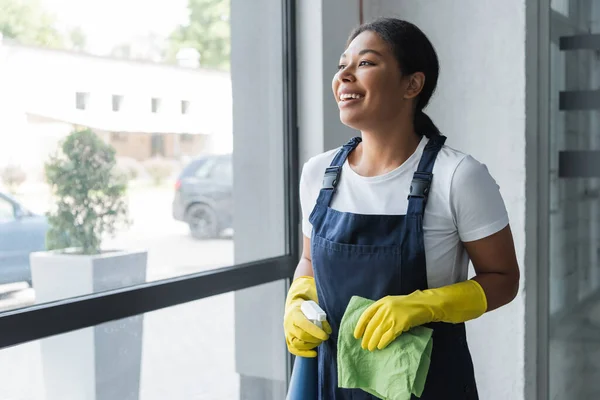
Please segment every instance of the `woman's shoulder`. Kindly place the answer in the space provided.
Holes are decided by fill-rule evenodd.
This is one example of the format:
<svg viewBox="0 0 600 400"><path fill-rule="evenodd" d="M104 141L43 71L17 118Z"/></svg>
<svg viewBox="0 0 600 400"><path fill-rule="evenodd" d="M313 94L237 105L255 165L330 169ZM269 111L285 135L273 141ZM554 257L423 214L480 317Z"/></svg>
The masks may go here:
<svg viewBox="0 0 600 400"><path fill-rule="evenodd" d="M437 163L439 161L445 163L450 163L459 164L465 157L469 157L469 154L450 146L446 144L440 149L436 162Z"/></svg>
<svg viewBox="0 0 600 400"><path fill-rule="evenodd" d="M303 179L310 182L315 181L321 182L326 168L329 167L333 159L341 146L340 147L330 150L324 152L311 157L305 162L303 167L302 172Z"/></svg>
<svg viewBox="0 0 600 400"><path fill-rule="evenodd" d="M485 165L470 154L447 145L444 145L438 154L434 167L434 171L439 173L443 171L446 174L451 178L457 173L462 174L468 174L481 169L487 169Z"/></svg>
<svg viewBox="0 0 600 400"><path fill-rule="evenodd" d="M452 197L456 200L456 193L464 193L465 196L469 196L474 191L473 187L488 188L498 188L497 183L488 169L487 165L481 162L472 155L466 152L444 145L438 154L433 169L434 181L438 191L440 190L449 201Z"/></svg>

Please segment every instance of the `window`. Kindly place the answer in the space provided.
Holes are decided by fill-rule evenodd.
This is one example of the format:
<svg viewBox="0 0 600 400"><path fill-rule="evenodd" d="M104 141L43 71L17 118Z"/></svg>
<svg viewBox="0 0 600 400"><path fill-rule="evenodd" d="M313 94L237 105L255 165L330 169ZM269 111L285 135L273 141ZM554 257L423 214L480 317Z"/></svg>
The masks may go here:
<svg viewBox="0 0 600 400"><path fill-rule="evenodd" d="M570 13L569 14L569 9L571 1L567 0L552 0L550 1L551 7L552 9L568 17Z"/></svg>
<svg viewBox="0 0 600 400"><path fill-rule="evenodd" d="M186 100L182 100L181 103L181 114L185 115L189 113L190 103L190 102Z"/></svg>
<svg viewBox="0 0 600 400"><path fill-rule="evenodd" d="M163 0L142 6L128 0L117 17L99 0L69 0L62 2L39 2L36 12L57 15L52 32L67 32L70 26L82 26L76 48L70 40L54 41L60 49L47 46L44 39L32 47L26 40L39 37L34 31L13 43L28 52L28 57L11 57L9 70L31 72L30 65L39 65L35 76L44 85L32 85L30 96L42 99L36 104L52 122L23 127L13 134L25 135L39 145L20 162L28 177L27 190L16 190L18 200L38 213L26 222L37 228L36 234L27 234L12 260L0 256L0 271L14 271L4 284L27 285L27 289L0 298L0 371L9 371L10 383L0 385L0 398L46 399L85 398L93 386L136 390L142 399L185 398L234 398L240 393L255 393L249 399L273 400L284 398L289 359L280 329L285 290L299 256L298 208L296 159L294 38L292 0L222 1L210 21L181 22L175 15L212 15L190 12L188 1L176 3ZM178 52L190 46L204 50L197 66L179 65ZM77 91L75 108L93 112L73 113L73 87L88 86L101 106L89 108L90 93ZM182 156L180 134L193 136L193 154ZM212 26L201 35L194 29L199 22ZM125 96L133 111L120 114ZM12 234L0 229L0 247ZM7 99L19 96L10 89L0 92ZM111 392L108 398L128 398L121 392ZM161 15L161 31L157 33L155 15ZM222 350L212 364L213 350ZM261 63L246 63L247 59L262 59ZM183 328L183 321L193 324L193 329ZM150 113L161 113L160 118L148 118ZM62 68L43 68L51 63Z"/></svg>
<svg viewBox="0 0 600 400"><path fill-rule="evenodd" d="M196 162L197 166L195 170L195 175L197 178L206 179L210 177L213 170L216 162L214 157L203 157L201 161L197 163Z"/></svg>
<svg viewBox="0 0 600 400"><path fill-rule="evenodd" d="M86 110L89 106L89 100L90 94L85 92L77 92L76 95L76 108L80 110Z"/></svg>
<svg viewBox="0 0 600 400"><path fill-rule="evenodd" d="M78 392L89 382L98 382L95 388L98 398L119 400L126 398L114 396L121 387L140 394L139 398L147 400L212 399L234 400L244 398L256 400L269 399L280 400L285 398L285 379L277 380L278 384L269 386L268 394L249 396L248 392L264 390L257 384L249 385L249 380L240 380L236 366L236 339L232 327L235 322L235 292L229 292L124 319L117 320L39 340L0 351L6 361L0 360L0 368L11 367L0 371L12 378L3 380L0 390L5 399L86 399L90 397L79 397ZM263 369L264 360L278 360L274 345L263 352L263 358L249 359L249 366L257 370ZM78 354L78 346L72 344L95 340L104 352ZM260 309L271 308L272 295L256 299L257 316L261 315ZM99 340L104 332L111 332L111 342L102 344ZM140 343L132 339L136 335L146 338L143 349L136 346ZM277 289L283 291L284 281L275 282ZM75 372L71 365L76 362L80 368Z"/></svg>
<svg viewBox="0 0 600 400"><path fill-rule="evenodd" d="M548 56L539 72L548 84L548 102L542 103L545 117L541 122L547 129L540 129L540 160L547 160L540 172L542 202L538 205L540 224L546 234L541 235L539 256L541 296L539 309L544 310L537 322L539 343L534 344L545 351L539 357L540 399L595 398L600 391L600 371L594 363L600 350L600 270L600 144L599 138L600 118L598 111L598 78L600 74L600 65L598 57L600 28L600 2L588 0L550 1L549 25L539 24L546 29L540 32L548 47Z"/></svg>
<svg viewBox="0 0 600 400"><path fill-rule="evenodd" d="M232 179L232 169L231 160L227 158L222 158L217 162L212 171L211 176L215 180L228 183L231 183Z"/></svg>
<svg viewBox="0 0 600 400"><path fill-rule="evenodd" d="M161 108L161 103L162 105L161 99L157 98L152 98L151 101L151 112L154 113L159 113Z"/></svg>
<svg viewBox="0 0 600 400"><path fill-rule="evenodd" d="M123 100L123 96L121 95L112 95L112 111L115 112L121 111Z"/></svg>

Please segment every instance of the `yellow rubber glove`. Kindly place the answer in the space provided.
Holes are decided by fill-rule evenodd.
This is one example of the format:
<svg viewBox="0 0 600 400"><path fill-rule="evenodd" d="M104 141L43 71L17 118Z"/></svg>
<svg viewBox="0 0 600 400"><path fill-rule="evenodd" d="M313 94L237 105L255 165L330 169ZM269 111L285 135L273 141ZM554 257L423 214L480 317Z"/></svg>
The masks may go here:
<svg viewBox="0 0 600 400"><path fill-rule="evenodd" d="M285 306L284 319L284 329L286 342L289 352L297 356L312 358L316 357L317 353L314 349L324 341L328 339L331 332L331 327L327 321L322 322L323 329L321 329L307 319L301 311L301 305L303 301L311 300L318 303L316 287L313 277L307 276L303 276L294 280L288 292Z"/></svg>
<svg viewBox="0 0 600 400"><path fill-rule="evenodd" d="M361 347L370 351L385 348L402 333L414 327L434 322L461 323L479 317L487 311L487 301L485 293L479 283L473 280L469 280L440 288L416 291L408 295L400 296L387 296L374 303L362 313L354 332L355 339L363 338Z"/></svg>

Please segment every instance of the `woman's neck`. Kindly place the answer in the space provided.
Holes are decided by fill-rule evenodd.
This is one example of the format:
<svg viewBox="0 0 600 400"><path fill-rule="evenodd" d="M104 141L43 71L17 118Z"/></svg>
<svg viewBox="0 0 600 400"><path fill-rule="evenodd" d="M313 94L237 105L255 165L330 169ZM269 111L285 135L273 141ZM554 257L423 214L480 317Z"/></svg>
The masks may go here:
<svg viewBox="0 0 600 400"><path fill-rule="evenodd" d="M415 133L412 123L399 129L389 130L376 130L362 131L362 142L350 155L348 161L353 170L359 175L367 177L381 175L391 171L397 168L405 162L416 150L422 138Z"/></svg>

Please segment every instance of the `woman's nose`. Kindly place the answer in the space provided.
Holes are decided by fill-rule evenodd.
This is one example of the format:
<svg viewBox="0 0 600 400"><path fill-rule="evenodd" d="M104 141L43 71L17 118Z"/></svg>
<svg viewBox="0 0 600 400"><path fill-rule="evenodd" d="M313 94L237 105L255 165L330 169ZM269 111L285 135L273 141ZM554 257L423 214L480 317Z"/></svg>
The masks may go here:
<svg viewBox="0 0 600 400"><path fill-rule="evenodd" d="M354 76L353 72L349 66L345 66L342 70L341 69L338 75L338 79L342 82L351 82L355 80L355 76Z"/></svg>

